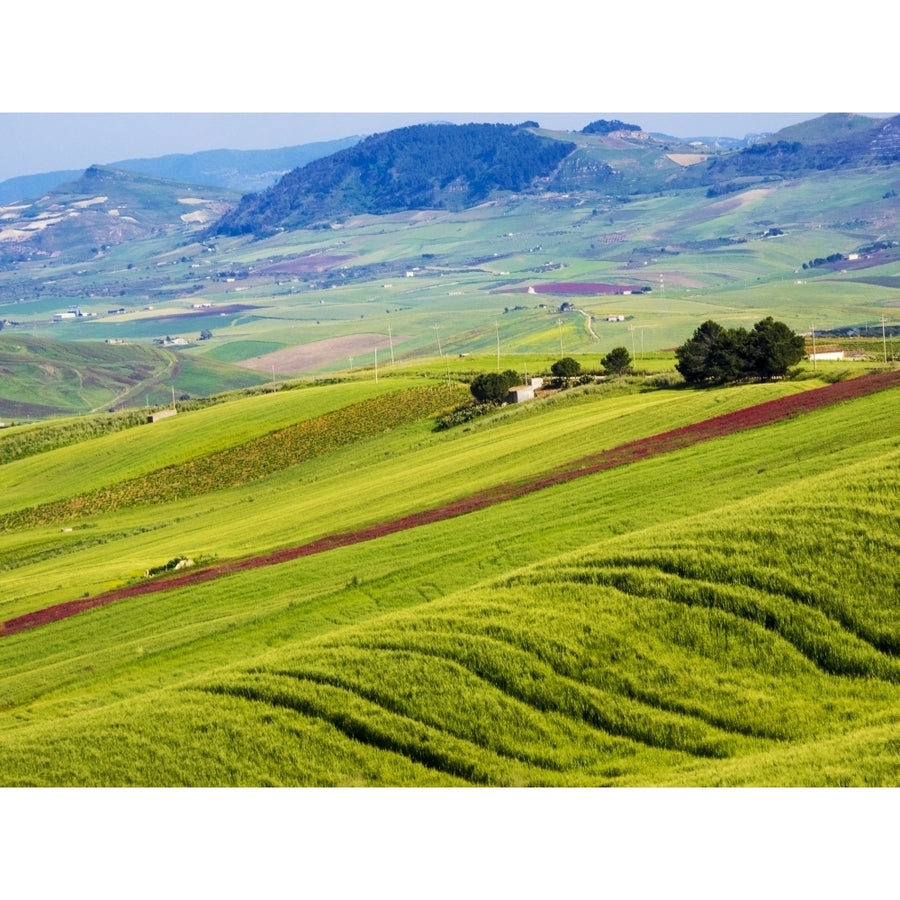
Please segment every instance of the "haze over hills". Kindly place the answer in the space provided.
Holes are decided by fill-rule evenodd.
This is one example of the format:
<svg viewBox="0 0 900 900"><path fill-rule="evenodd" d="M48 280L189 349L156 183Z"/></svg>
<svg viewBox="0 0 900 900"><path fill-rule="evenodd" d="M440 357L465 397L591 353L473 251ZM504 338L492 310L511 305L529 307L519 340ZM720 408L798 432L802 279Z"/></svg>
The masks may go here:
<svg viewBox="0 0 900 900"><path fill-rule="evenodd" d="M329 155L357 143L361 138L356 135L337 140L317 142L275 149L245 150L217 149L184 154L168 154L163 156L125 159L105 163L101 167L155 176L163 179L221 188L243 193L261 190L273 184L287 172L322 156ZM0 182L0 204L30 200L80 177L84 170L69 169L14 177Z"/></svg>
<svg viewBox="0 0 900 900"><path fill-rule="evenodd" d="M205 224L218 218L239 199L240 194L221 188L203 187L138 173L92 165L71 182L59 185L35 201L8 205L0 218L0 260L16 261L36 256L50 258L56 255L72 260L87 260L110 247L173 230Z"/></svg>
<svg viewBox="0 0 900 900"><path fill-rule="evenodd" d="M279 228L294 228L360 213L385 214L403 209L460 208L485 200L491 191L543 192L580 190L589 193L643 194L656 190L706 186L721 190L722 179L853 167L864 164L886 164L900 159L900 117L885 122L860 116L831 115L788 130L796 138L789 142L778 135L729 153L648 135L637 124L600 120L585 127L574 144L566 134L542 132L536 122L524 122L520 127L432 125L414 126L370 137L358 145L293 172L256 197L247 197L213 229L219 234L266 233ZM636 172L628 173L605 158L612 150L632 145L646 149L651 156ZM690 160L684 151L691 150L707 149L708 155ZM464 146L477 135L478 147Z"/></svg>

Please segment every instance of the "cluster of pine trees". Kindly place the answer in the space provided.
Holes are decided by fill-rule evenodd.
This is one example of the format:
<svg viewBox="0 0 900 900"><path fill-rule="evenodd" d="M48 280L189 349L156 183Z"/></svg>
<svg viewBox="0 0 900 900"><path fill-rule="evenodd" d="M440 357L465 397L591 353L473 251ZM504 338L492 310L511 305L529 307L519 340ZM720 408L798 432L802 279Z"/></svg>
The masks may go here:
<svg viewBox="0 0 900 900"><path fill-rule="evenodd" d="M769 380L785 376L804 357L805 345L803 337L796 334L785 324L768 317L755 325L750 332L743 328L729 329L711 320L704 322L689 340L676 349L676 368L689 384L718 384L748 380Z"/></svg>

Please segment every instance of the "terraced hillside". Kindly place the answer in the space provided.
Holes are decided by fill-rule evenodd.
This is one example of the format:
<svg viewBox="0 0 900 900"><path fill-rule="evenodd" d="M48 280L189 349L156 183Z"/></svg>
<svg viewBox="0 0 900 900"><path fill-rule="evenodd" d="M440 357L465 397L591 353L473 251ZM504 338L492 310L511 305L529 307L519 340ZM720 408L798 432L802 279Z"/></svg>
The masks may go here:
<svg viewBox="0 0 900 900"><path fill-rule="evenodd" d="M61 520L0 535L2 618L114 586L142 560L189 556L224 561L385 522L491 490L501 502L262 568L237 567L207 581L144 593L48 625L0 637L0 769L5 784L618 784L895 784L900 782L897 575L900 446L895 432L897 389L887 376L872 394L844 381L841 403L821 404L815 380L706 391L637 392L634 384L572 394L484 419L463 430L433 433L427 418L383 429L245 484L143 506L87 512L60 530ZM5 513L78 493L48 473L80 456L70 447L7 464L13 476L46 474L38 494L14 477ZM615 467L588 464L620 447L740 410L750 429L710 427L703 442L673 444L655 455L634 454ZM170 456L213 459L198 423L209 409L142 431ZM113 456L138 430L92 441L79 452ZM796 404L789 418L756 415L757 404L782 397ZM317 394L261 397L269 417ZM241 446L267 432L264 416L243 416ZM124 460L86 478L120 480L136 463ZM350 395L321 389L317 403L350 408ZM542 488L503 494L501 488L542 474ZM190 428L195 444L178 444L175 431Z"/></svg>

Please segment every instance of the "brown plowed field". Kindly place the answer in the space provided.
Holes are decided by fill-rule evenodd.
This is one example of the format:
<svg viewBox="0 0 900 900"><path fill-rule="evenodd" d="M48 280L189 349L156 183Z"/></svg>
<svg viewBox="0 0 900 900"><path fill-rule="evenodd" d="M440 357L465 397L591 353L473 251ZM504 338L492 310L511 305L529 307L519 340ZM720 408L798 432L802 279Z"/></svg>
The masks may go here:
<svg viewBox="0 0 900 900"><path fill-rule="evenodd" d="M338 362L345 362L349 364L352 357L368 360L369 356L379 350L384 351L390 349L391 343L389 337L377 334L356 334L343 337L326 339L302 345L281 349L265 355L244 360L236 364L242 367L268 373L273 369L281 375L295 375L314 371L326 365ZM404 339L399 337L394 340L401 341Z"/></svg>
<svg viewBox="0 0 900 900"><path fill-rule="evenodd" d="M459 516L584 476L773 422L840 402L859 398L900 384L900 371L890 371L856 378L771 401L628 443L582 458L550 472L524 481L501 484L445 505L352 531L326 536L311 542L176 575L149 580L92 597L63 603L7 620L0 625L0 637L67 618L82 611L132 597L189 586L250 569L277 564Z"/></svg>

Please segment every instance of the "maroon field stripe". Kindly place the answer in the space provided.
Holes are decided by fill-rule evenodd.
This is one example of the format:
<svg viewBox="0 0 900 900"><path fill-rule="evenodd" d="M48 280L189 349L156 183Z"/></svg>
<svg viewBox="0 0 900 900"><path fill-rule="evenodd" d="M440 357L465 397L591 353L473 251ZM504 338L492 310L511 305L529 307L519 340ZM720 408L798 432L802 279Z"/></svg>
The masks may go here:
<svg viewBox="0 0 900 900"><path fill-rule="evenodd" d="M359 543L470 513L588 475L760 426L847 400L856 399L900 384L899 370L863 376L766 402L627 443L590 455L551 472L525 481L501 484L444 505L344 533L325 536L308 543L139 583L87 598L69 601L0 622L0 637L61 620L86 610L125 599L198 584L243 571L273 565Z"/></svg>

